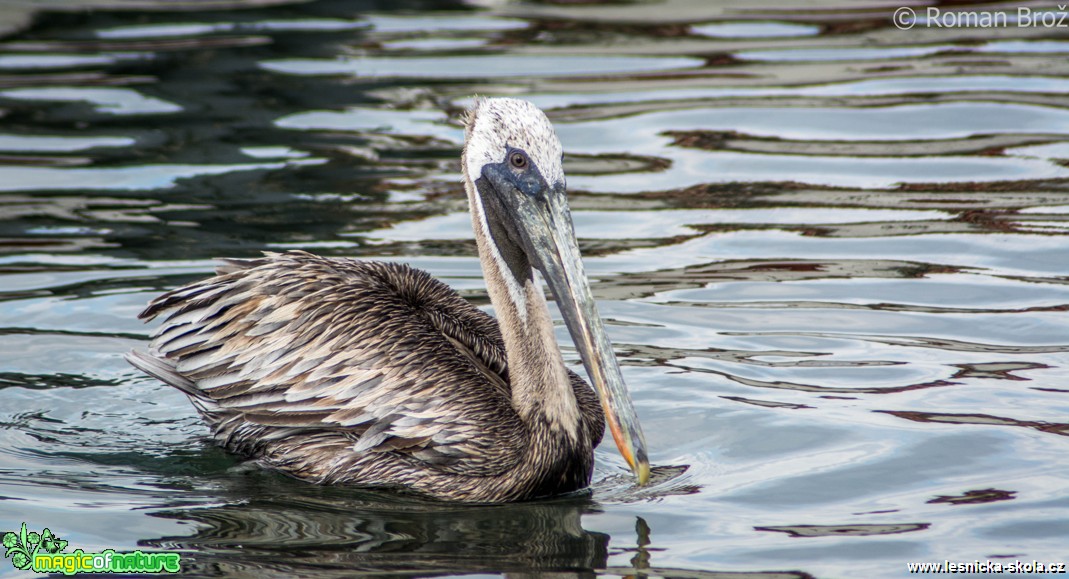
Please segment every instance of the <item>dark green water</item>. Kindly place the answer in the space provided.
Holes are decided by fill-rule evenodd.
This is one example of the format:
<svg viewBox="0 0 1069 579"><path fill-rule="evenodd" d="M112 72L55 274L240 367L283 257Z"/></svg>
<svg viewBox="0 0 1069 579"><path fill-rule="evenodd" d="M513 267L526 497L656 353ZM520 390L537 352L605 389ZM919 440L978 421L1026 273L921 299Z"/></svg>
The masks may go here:
<svg viewBox="0 0 1069 579"><path fill-rule="evenodd" d="M1018 26L1025 3L1008 8L1018 19L996 28L941 27L931 18L903 31L891 23L895 5L878 3L544 2L189 2L114 9L120 2L8 4L0 24L33 22L0 41L0 531L50 528L74 549L177 550L190 574L246 576L453 575L541 572L618 575L807 577L904 576L909 562L1069 560L1069 27ZM687 473L636 494L611 443L598 451L593 496L495 507L462 507L351 489L319 488L246 467L206 441L206 430L183 395L133 371L120 357L150 334L135 316L153 295L209 274L213 258L297 247L324 254L400 260L428 270L480 305L487 303L459 174L460 113L474 94L521 96L546 109L564 142L572 208L587 266L657 465L690 465ZM0 574L18 574L6 559ZM570 342L564 355L578 369Z"/></svg>

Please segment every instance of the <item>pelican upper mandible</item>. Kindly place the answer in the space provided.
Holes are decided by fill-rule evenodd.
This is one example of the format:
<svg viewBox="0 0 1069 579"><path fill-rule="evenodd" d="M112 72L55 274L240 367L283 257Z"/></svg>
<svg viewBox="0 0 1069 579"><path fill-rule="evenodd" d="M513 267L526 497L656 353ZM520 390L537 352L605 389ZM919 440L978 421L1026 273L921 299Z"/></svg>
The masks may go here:
<svg viewBox="0 0 1069 579"><path fill-rule="evenodd" d="M399 488L439 498L472 502L516 501L581 490L591 482L594 447L600 442L607 422L617 446L642 485L650 474L644 438L586 278L568 206L560 142L545 114L529 102L508 98L477 99L467 116L462 168L478 250L496 321L425 272L401 264L322 257L299 251L266 254L262 259L226 260L215 276L169 292L153 300L139 317L166 316L146 351L135 350L126 357L134 366L185 393L210 427L215 441L226 449L293 476L316 483ZM537 271L547 281L594 388L565 367Z"/></svg>

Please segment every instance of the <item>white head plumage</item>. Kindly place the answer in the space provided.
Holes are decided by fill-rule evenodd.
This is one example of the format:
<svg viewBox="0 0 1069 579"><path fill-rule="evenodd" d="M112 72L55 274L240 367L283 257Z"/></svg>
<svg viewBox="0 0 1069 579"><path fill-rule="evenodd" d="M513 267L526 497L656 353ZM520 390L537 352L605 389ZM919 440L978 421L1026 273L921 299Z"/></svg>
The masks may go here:
<svg viewBox="0 0 1069 579"><path fill-rule="evenodd" d="M543 112L530 102L511 98L479 98L472 108L467 123L466 139L467 143L465 161L468 174L472 179L477 179L481 173L482 167L488 164L502 162L509 147L525 151L549 185L563 185L565 179L562 164L562 146L549 120Z"/></svg>

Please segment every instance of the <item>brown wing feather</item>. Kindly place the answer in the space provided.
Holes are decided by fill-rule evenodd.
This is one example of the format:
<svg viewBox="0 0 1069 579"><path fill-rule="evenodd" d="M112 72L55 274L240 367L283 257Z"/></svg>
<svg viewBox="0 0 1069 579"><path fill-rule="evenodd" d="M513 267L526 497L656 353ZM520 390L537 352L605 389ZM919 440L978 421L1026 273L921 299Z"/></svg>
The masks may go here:
<svg viewBox="0 0 1069 579"><path fill-rule="evenodd" d="M140 317L150 319L165 313L167 319L154 336L148 355L136 352L129 360L136 366L189 394L227 447L270 455L271 440L284 440L289 433L332 432L351 439L353 453L401 452L440 471L477 476L494 475L514 467L526 444L527 430L511 406L504 349L496 322L424 272L399 264L323 258L302 252L288 252L254 260L226 262L217 276L173 291L153 301ZM584 406L593 394L580 379ZM260 437L260 441L241 440L243 435Z"/></svg>

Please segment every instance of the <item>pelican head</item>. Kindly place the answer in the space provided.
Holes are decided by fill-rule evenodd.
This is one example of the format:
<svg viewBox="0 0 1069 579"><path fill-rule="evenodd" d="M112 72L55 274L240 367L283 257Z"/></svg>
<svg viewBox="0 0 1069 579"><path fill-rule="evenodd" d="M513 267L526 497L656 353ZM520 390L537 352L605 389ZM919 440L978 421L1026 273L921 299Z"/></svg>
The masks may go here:
<svg viewBox="0 0 1069 579"><path fill-rule="evenodd" d="M463 167L468 181L475 226L481 229L488 242L490 257L507 285L509 295L521 313L525 310L523 286L533 281L532 268L538 270L550 288L599 398L615 443L642 485L649 480L649 466L644 439L616 358L603 326L584 271L569 209L562 163L562 146L545 114L530 102L506 98L478 99L468 119Z"/></svg>

